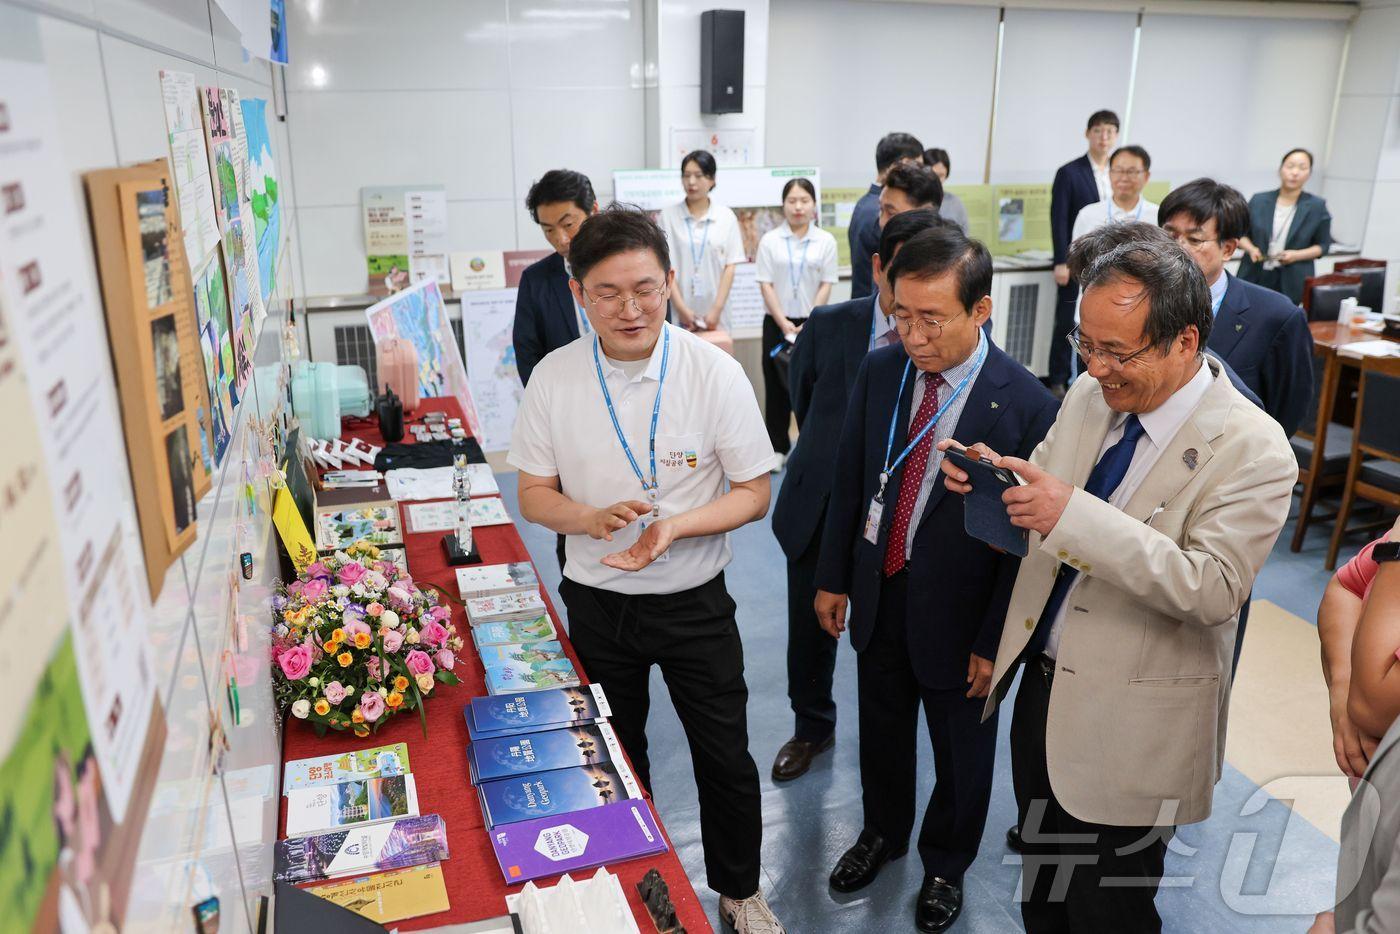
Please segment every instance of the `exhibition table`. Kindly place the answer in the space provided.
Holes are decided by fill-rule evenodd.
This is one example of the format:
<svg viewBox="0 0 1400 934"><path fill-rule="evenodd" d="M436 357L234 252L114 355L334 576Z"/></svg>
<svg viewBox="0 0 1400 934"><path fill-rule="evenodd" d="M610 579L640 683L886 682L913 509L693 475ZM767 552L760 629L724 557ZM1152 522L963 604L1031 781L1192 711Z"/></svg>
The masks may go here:
<svg viewBox="0 0 1400 934"><path fill-rule="evenodd" d="M494 854L465 758L469 739L462 711L472 697L486 694L482 667L472 648L468 624L459 601L454 569L446 563L441 543L444 532L404 533L409 570L416 581L439 586L453 598L453 621L467 642L455 671L462 683L456 686L438 685L426 707L428 734L425 738L419 717L410 713L398 717L364 741L346 733L329 732L321 738L306 724L289 718L284 732L283 761L331 754L400 741L408 745L411 771L415 774L420 813L441 815L447 824L450 858L441 863L451 909L394 924L399 930L421 930L505 915L505 896L522 888L506 885ZM679 922L690 932L708 931L712 928L673 848L662 854L607 866L618 877L642 932L655 930L634 886L653 866L666 878ZM474 538L485 564L532 560L514 524L474 529ZM427 411L442 411L452 418L463 415L455 398L425 399L410 419L417 420ZM561 641L584 682L588 680L546 591L541 590ZM346 426L345 439L361 438L373 444L383 444L373 422ZM279 818L279 837L285 834L285 798ZM553 885L557 876L536 880L537 885ZM576 877L588 877L596 870L574 873Z"/></svg>

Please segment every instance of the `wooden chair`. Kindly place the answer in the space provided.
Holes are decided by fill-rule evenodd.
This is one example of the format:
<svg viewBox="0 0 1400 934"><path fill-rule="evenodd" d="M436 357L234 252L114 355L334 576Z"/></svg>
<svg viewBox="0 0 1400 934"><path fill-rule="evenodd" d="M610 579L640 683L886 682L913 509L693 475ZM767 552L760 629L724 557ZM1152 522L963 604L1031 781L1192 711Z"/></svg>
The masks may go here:
<svg viewBox="0 0 1400 934"><path fill-rule="evenodd" d="M1400 508L1400 432L1396 425L1396 413L1400 411L1400 357L1368 357L1363 360L1352 437L1351 454L1343 490L1342 502L1328 549L1326 564L1328 571L1333 569L1356 497L1391 508Z"/></svg>
<svg viewBox="0 0 1400 934"><path fill-rule="evenodd" d="M1355 297L1359 299L1362 281L1359 275L1333 273L1328 275L1308 277L1304 281L1302 296L1302 306L1309 321L1337 321L1341 301L1348 297Z"/></svg>
<svg viewBox="0 0 1400 934"><path fill-rule="evenodd" d="M1383 312L1384 296L1384 286L1387 268L1387 261L1359 258L1336 263L1333 271L1338 274L1357 275L1362 279L1359 297L1359 303L1377 313Z"/></svg>
<svg viewBox="0 0 1400 934"><path fill-rule="evenodd" d="M1290 548L1295 553L1300 551L1309 525L1312 521L1332 518L1333 514L1314 517L1313 512L1319 494L1325 490L1341 486L1344 482L1352 446L1352 431L1348 426L1331 424L1340 372L1340 368L1330 351L1319 350L1315 355L1313 368L1314 386L1311 403L1302 425L1289 441L1299 463L1299 481L1301 485L1300 510Z"/></svg>

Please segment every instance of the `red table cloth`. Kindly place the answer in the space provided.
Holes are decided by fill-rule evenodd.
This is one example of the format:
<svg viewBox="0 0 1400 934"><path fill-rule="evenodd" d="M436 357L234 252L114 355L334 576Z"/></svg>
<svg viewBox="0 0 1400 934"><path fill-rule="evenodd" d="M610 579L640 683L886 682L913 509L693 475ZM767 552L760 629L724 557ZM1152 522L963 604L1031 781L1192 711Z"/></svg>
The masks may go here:
<svg viewBox="0 0 1400 934"><path fill-rule="evenodd" d="M329 732L322 738L303 722L289 717L284 734L283 761L334 754L375 745L403 742L408 746L411 771L415 774L420 814L441 814L447 825L450 858L441 864L451 909L394 924L401 930L417 930L484 919L506 914L505 895L523 887L506 885L487 834L465 755L469 739L462 711L472 697L486 694L483 669L473 649L468 625L460 605L454 604L454 623L467 642L455 671L462 683L456 686L438 685L426 706L428 735L425 739L417 712L399 715L368 739L361 740L348 733ZM642 932L656 930L634 886L654 866L665 878L681 924L690 932L710 931L712 927L673 849L662 854L607 866L618 877ZM441 544L443 531L404 535L409 570L416 581L435 584L457 598L455 570L447 564ZM474 529L474 538L485 565L532 560L514 524ZM463 417L455 398L423 399L411 420L419 420L426 411L442 411L450 417ZM588 680L546 591L541 590L562 643L584 682ZM345 439L361 438L373 444L383 444L374 423L359 422L345 427ZM285 798L279 819L279 834L285 834ZM540 886L553 885L557 876L534 880ZM591 876L596 869L575 873L576 878ZM657 825L666 832L658 814Z"/></svg>

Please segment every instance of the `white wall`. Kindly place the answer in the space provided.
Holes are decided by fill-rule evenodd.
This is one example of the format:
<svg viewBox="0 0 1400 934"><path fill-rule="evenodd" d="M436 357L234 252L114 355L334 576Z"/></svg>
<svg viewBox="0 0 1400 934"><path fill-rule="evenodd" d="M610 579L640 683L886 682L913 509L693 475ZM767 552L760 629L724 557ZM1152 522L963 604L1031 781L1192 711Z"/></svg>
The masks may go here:
<svg viewBox="0 0 1400 934"><path fill-rule="evenodd" d="M307 295L358 294L367 286L358 192L364 185L444 184L447 188L451 243L455 249L542 249L548 246L523 207L530 184L550 168L569 167L588 173L601 200L610 200L613 168L645 165L643 74L643 0L397 0L390 9L377 0L291 0L287 5L291 59L287 77L293 165L302 185L299 215Z"/></svg>
<svg viewBox="0 0 1400 934"><path fill-rule="evenodd" d="M241 480L227 466L241 459L230 454L210 493L198 504L199 539L170 568L150 619L149 655L168 730L152 805L134 859L137 863L124 930L189 931L191 904L213 894L220 898L224 930L252 932L258 897L270 890L271 843L280 799L274 781L279 753L265 677L242 692L247 728L227 727L231 748L220 775L202 771L213 709L223 704L222 656L231 636L228 574L238 561L231 533L234 490ZM191 71L201 84L236 88L242 96L273 99L273 71L265 62L244 62L236 33L212 0L65 0L49 3L0 2L0 12L21 36L35 28L49 79L59 137L76 209L86 219L81 173L168 156L158 70ZM232 612L246 615L256 632L264 632L268 581L276 568L267 552L272 540L264 513L241 544L254 552L258 579L242 588ZM276 120L269 103L269 130L279 168L284 231L292 230L296 188L287 170L286 125ZM94 297L101 296L90 241L85 237L72 244L74 262ZM294 254L282 254L276 303L283 306L296 288ZM124 452L94 451L115 470L127 471ZM276 316L262 334L276 344ZM243 439L235 435L231 450L240 450ZM248 405L239 408L239 431Z"/></svg>

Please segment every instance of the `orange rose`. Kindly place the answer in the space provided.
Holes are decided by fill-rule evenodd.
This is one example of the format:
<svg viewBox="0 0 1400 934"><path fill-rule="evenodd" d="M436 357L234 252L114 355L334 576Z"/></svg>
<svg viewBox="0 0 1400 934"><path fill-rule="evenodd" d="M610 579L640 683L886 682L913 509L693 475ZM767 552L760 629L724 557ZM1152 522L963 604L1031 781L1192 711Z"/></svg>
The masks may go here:
<svg viewBox="0 0 1400 934"><path fill-rule="evenodd" d="M330 711L330 704L323 698L317 700L314 706L314 709L317 715L324 716Z"/></svg>
<svg viewBox="0 0 1400 934"><path fill-rule="evenodd" d="M339 647L339 643L333 641L325 642L322 647L326 655L334 655Z"/></svg>
<svg viewBox="0 0 1400 934"><path fill-rule="evenodd" d="M353 660L351 653L347 652L341 652L337 657L338 664L343 668L349 667Z"/></svg>
<svg viewBox="0 0 1400 934"><path fill-rule="evenodd" d="M338 627L331 633L331 641L340 642L345 642L346 634L343 628Z"/></svg>
<svg viewBox="0 0 1400 934"><path fill-rule="evenodd" d="M366 649L372 644L372 638L370 634L366 632L357 632L354 637L354 643L357 649Z"/></svg>
<svg viewBox="0 0 1400 934"><path fill-rule="evenodd" d="M409 686L409 682L407 678L401 675L394 678L393 686L396 692L403 692Z"/></svg>
<svg viewBox="0 0 1400 934"><path fill-rule="evenodd" d="M351 720L356 723L362 723L364 720L363 715L357 707L353 710Z"/></svg>
<svg viewBox="0 0 1400 934"><path fill-rule="evenodd" d="M403 697L397 690L389 693L386 699L387 706L392 709L397 709L403 704Z"/></svg>

